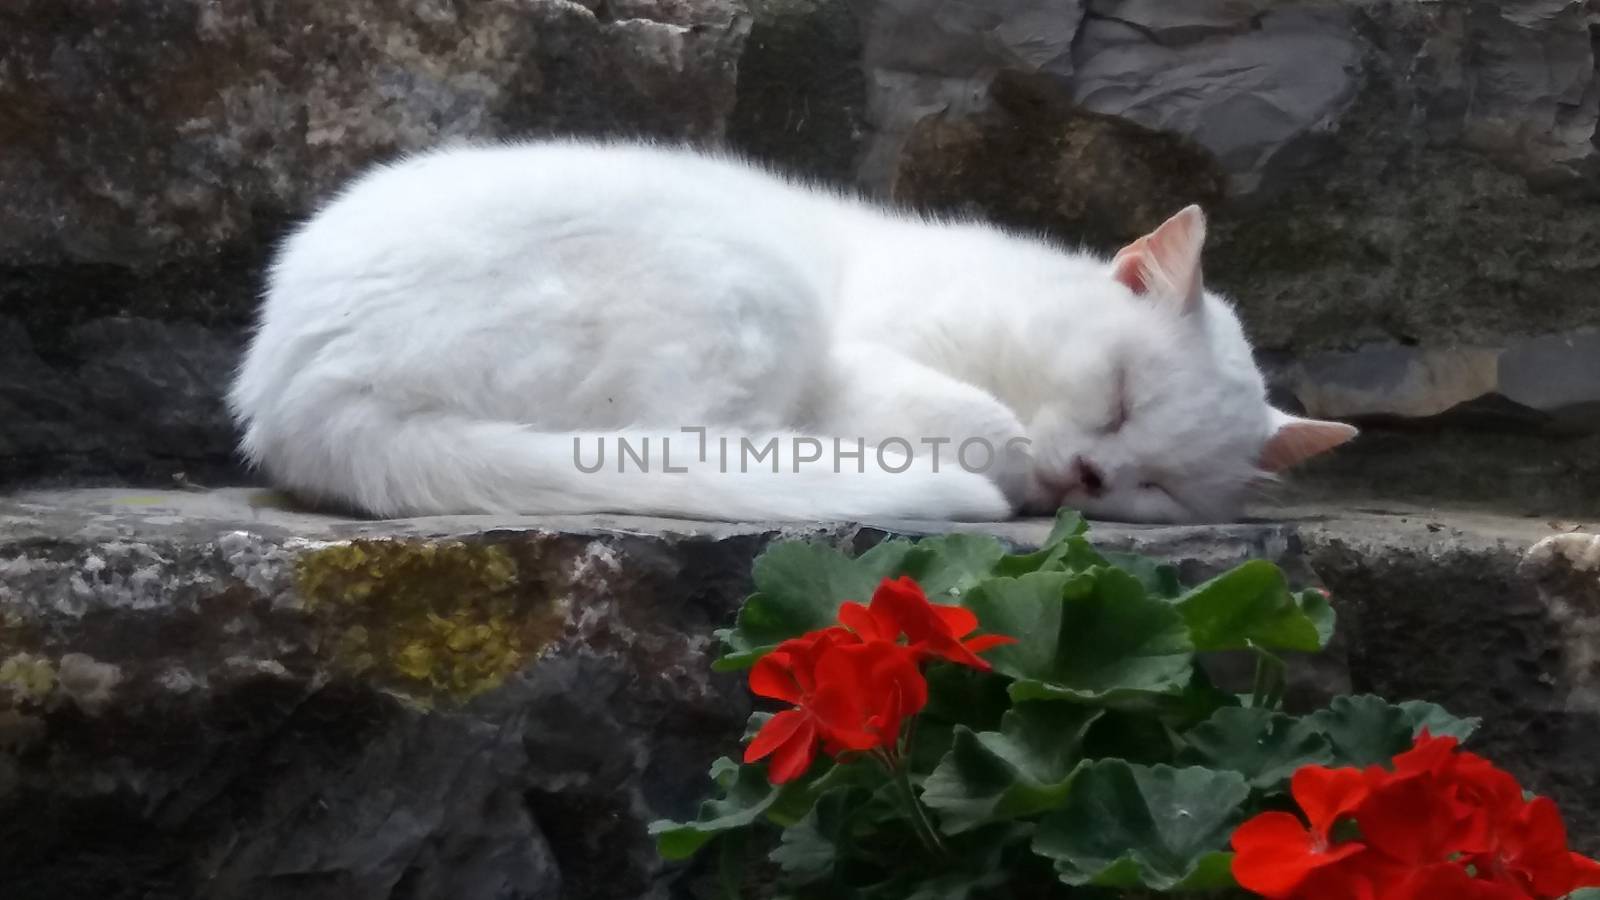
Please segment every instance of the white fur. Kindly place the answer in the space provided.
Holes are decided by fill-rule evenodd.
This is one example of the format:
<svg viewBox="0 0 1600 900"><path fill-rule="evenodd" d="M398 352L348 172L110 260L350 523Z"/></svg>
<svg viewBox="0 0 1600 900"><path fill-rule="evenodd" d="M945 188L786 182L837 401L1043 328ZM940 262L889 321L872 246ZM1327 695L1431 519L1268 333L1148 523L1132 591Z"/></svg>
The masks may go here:
<svg viewBox="0 0 1600 900"><path fill-rule="evenodd" d="M981 225L924 221L789 181L736 161L647 146L548 142L526 145L442 150L379 168L359 179L288 240L273 269L257 332L231 393L247 456L291 492L381 516L483 512L555 513L624 512L730 519L997 518L1069 504L1094 515L1140 520L1208 520L1234 516L1275 420L1238 320L1228 304L1212 295L1186 316L1114 281L1108 261ZM869 449L865 473L820 463L794 470L720 473L714 457L699 463L684 426L707 426L713 436L816 435L825 441L948 438L938 473L925 451L900 475L879 469ZM653 436L652 471L582 473L574 463L573 435L583 435L586 461L601 435ZM984 477L954 465L954 445L978 436L998 447L1022 435L1033 449ZM1073 483L1074 457L1090 460L1105 479L1097 498ZM1129 398L1127 423L1108 433L1118 383ZM661 436L672 436L672 464L688 472L661 473Z"/></svg>

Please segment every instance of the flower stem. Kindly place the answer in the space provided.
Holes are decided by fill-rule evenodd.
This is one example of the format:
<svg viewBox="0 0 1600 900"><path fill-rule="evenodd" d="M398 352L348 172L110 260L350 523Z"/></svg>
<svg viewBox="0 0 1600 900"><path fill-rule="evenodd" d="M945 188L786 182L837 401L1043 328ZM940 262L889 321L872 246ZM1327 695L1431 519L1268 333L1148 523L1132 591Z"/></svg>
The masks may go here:
<svg viewBox="0 0 1600 900"><path fill-rule="evenodd" d="M1261 708L1265 693L1265 671L1266 659L1257 653L1255 661L1251 691L1251 708Z"/></svg>
<svg viewBox="0 0 1600 900"><path fill-rule="evenodd" d="M744 847L744 833L734 829L720 837L719 870L718 875L723 900L742 900L741 888Z"/></svg>
<svg viewBox="0 0 1600 900"><path fill-rule="evenodd" d="M1286 686L1286 664L1274 654L1253 646L1256 662L1253 681L1251 707L1258 708L1276 709L1282 702Z"/></svg>
<svg viewBox="0 0 1600 900"><path fill-rule="evenodd" d="M933 856L946 856L946 849L931 821L925 808L917 797L907 772L903 766L892 768L892 777L900 791L905 806L912 821L913 827L924 846Z"/></svg>

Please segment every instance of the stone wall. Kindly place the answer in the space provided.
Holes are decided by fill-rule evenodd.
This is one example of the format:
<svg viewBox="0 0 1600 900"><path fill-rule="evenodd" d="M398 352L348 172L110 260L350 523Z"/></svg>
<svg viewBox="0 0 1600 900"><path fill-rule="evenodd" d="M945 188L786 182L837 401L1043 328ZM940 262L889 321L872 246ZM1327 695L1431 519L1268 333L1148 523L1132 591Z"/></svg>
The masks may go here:
<svg viewBox="0 0 1600 900"><path fill-rule="evenodd" d="M645 830L652 819L688 817L703 796L707 764L737 745L750 704L739 675L711 673L712 629L725 626L749 589L750 562L772 539L804 537L859 551L892 533L872 526L772 527L609 518L446 517L388 522L351 521L286 510L271 492L236 489L209 492L104 490L30 492L0 500L0 880L6 900L535 900L689 900L717 896L710 859L688 866L663 864ZM1600 537L1524 520L1294 511L1278 522L1198 527L1094 527L1097 545L1170 559L1190 584L1251 558L1274 559L1297 584L1327 584L1339 613L1339 637L1327 653L1298 661L1289 702L1320 706L1331 692L1424 698L1486 721L1472 744L1560 803L1577 849L1600 852L1600 661ZM1038 546L1051 523L1041 520L982 526L1016 548Z"/></svg>
<svg viewBox="0 0 1600 900"><path fill-rule="evenodd" d="M160 0L137 4L19 0L0 10L0 366L0 482L61 478L235 480L230 429L219 400L274 239L359 166L442 141L564 132L646 134L718 143L909 204L985 215L1110 249L1187 201L1205 202L1217 216L1210 279L1238 300L1286 405L1368 423L1372 436L1321 466L1321 482L1342 493L1386 493L1395 483L1369 475L1429 458L1404 484L1410 493L1519 501L1537 511L1600 499L1600 160L1599 7L1584 0L1199 0L1178 4L1141 0L531 0L360 2Z"/></svg>
<svg viewBox="0 0 1600 900"><path fill-rule="evenodd" d="M445 141L557 133L627 133L717 142L726 131L750 18L733 0L570 2L566 0L360 0L332 3L315 0L161 0L123 5L77 0L17 0L0 9L0 357L0 481L93 476L163 481L182 471L192 481L241 477L232 467L233 432L220 400L252 311L270 248L289 226L361 166Z"/></svg>

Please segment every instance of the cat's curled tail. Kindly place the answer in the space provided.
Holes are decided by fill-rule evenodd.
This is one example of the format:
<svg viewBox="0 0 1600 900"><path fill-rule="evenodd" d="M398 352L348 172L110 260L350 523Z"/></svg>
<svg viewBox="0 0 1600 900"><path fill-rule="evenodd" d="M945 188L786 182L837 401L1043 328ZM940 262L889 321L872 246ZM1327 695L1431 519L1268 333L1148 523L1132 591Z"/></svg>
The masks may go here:
<svg viewBox="0 0 1600 900"><path fill-rule="evenodd" d="M456 413L395 413L366 397L313 422L272 422L246 417L243 451L281 486L307 499L353 508L378 517L488 513L511 514L625 513L714 520L759 521L852 521L890 519L993 521L1011 517L1011 506L990 479L945 461L936 471L929 457L904 458L885 450L881 468L878 453L869 446L860 462L851 456L836 461L832 439L805 439L792 434L750 436L733 433L683 433L543 433L515 423L468 418ZM795 465L797 445L822 458ZM777 472L767 449L776 440Z"/></svg>

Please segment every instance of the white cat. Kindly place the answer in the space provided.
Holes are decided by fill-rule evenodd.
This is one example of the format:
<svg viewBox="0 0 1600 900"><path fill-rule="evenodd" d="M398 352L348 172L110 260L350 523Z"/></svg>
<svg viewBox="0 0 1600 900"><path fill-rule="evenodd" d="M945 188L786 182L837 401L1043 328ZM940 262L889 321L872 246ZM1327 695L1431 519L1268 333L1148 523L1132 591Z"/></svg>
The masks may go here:
<svg viewBox="0 0 1600 900"><path fill-rule="evenodd" d="M562 141L438 151L379 168L359 179L288 240L273 269L258 328L230 396L248 458L291 493L377 515L618 512L735 520L995 519L1071 506L1098 517L1145 521L1209 521L1237 516L1251 482L1351 438L1353 427L1290 417L1271 409L1236 314L1200 284L1204 218L1193 206L1108 261L977 223L929 221L785 179L738 161L652 146ZM779 437L778 460L745 452Z"/></svg>

